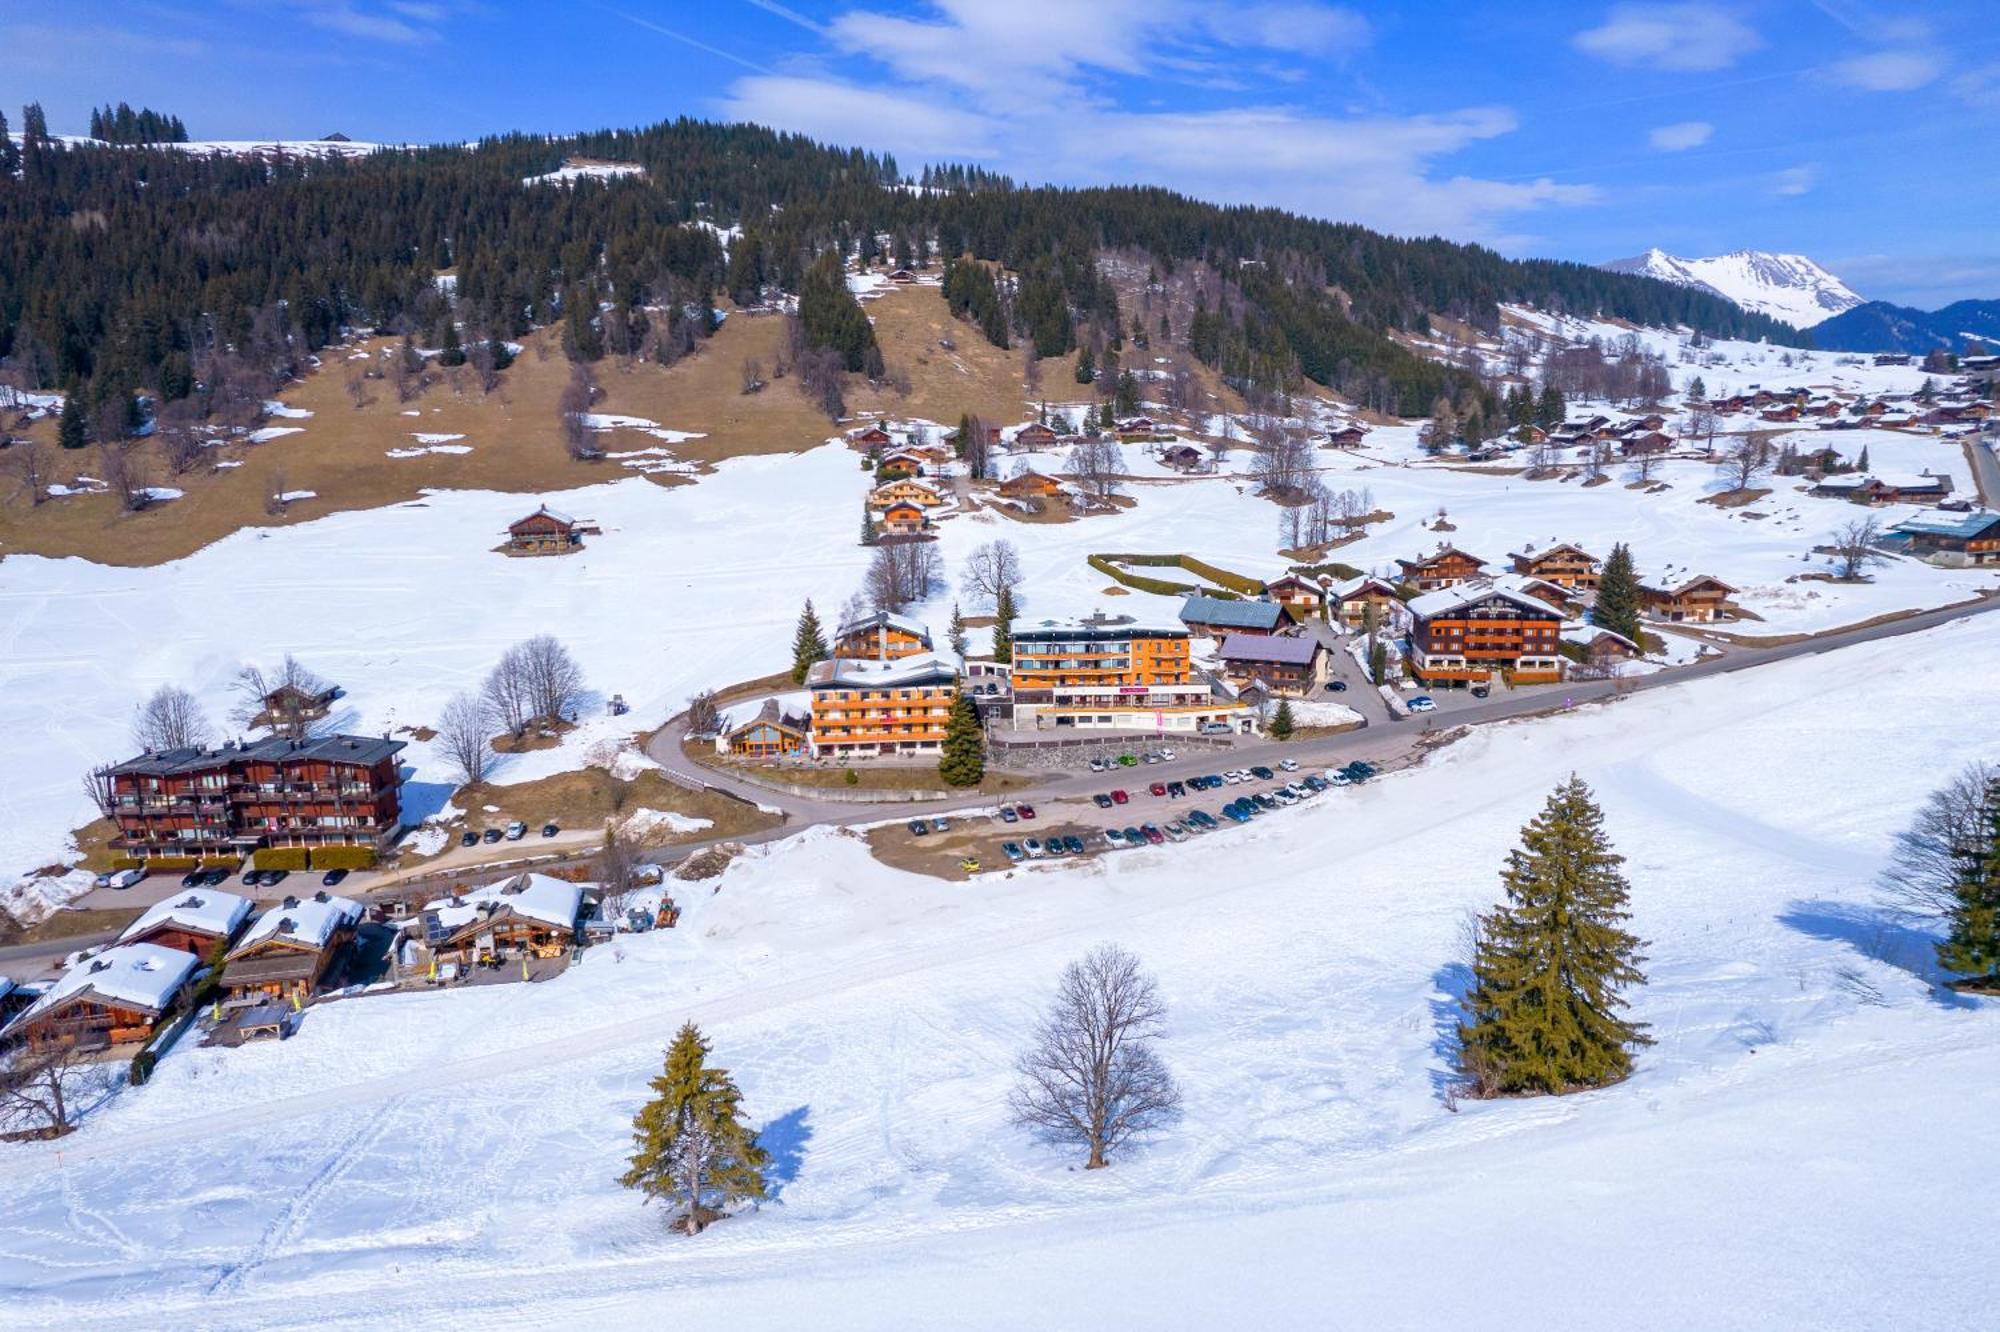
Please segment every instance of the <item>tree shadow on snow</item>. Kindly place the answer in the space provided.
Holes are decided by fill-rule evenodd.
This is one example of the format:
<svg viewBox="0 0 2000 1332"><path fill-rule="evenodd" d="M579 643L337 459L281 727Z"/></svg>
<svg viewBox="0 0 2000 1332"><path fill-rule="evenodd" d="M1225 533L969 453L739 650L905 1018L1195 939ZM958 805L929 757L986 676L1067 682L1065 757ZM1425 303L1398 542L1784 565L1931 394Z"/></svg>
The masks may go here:
<svg viewBox="0 0 2000 1332"><path fill-rule="evenodd" d="M401 789L401 816L403 824L413 827L438 814L448 802L454 789L450 784L441 782L410 781L405 781Z"/></svg>
<svg viewBox="0 0 2000 1332"><path fill-rule="evenodd" d="M1471 967L1461 962L1452 962L1439 967L1433 974L1433 984L1438 994L1430 1003L1434 1029L1433 1051L1440 1063L1431 1070L1430 1078L1434 1093L1440 1100L1450 1106L1465 1089L1464 1079L1459 1071L1461 1051L1458 1029L1464 1016L1462 1003L1475 982Z"/></svg>
<svg viewBox="0 0 2000 1332"><path fill-rule="evenodd" d="M1794 903L1778 917L1779 922L1812 938L1845 944L1867 958L1903 971L1924 983L1932 1001L1948 1009L1976 1008L1977 1001L1950 988L1947 974L1936 965L1936 935L1911 923L1909 919L1886 909L1835 901L1811 900Z"/></svg>
<svg viewBox="0 0 2000 1332"><path fill-rule="evenodd" d="M808 1106L800 1106L767 1123L757 1134L757 1142L771 1157L764 1174L770 1201L781 1200L784 1189L797 1178L812 1134Z"/></svg>

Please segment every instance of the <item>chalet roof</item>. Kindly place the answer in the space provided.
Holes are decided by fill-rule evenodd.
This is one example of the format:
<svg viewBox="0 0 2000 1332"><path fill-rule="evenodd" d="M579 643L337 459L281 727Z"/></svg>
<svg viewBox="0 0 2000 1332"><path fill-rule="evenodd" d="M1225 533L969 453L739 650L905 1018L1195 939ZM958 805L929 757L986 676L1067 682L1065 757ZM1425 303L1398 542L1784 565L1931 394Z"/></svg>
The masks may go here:
<svg viewBox="0 0 2000 1332"><path fill-rule="evenodd" d="M1187 626L1196 624L1226 628L1272 630L1281 622L1285 614L1284 608L1275 602L1232 600L1195 594L1184 598L1179 617Z"/></svg>
<svg viewBox="0 0 2000 1332"><path fill-rule="evenodd" d="M121 941L137 938L165 924L218 937L232 936L251 911L251 902L242 896L207 888L196 888L167 897L149 907L119 935Z"/></svg>
<svg viewBox="0 0 2000 1332"><path fill-rule="evenodd" d="M1141 622L1129 617L1100 615L1075 619L1045 619L1025 626L1015 625L1013 636L1015 644L1070 640L1087 641L1125 640L1135 637L1185 638L1188 632L1184 626Z"/></svg>
<svg viewBox="0 0 2000 1332"><path fill-rule="evenodd" d="M1739 589L1711 575L1697 575L1686 579L1677 585L1669 587L1642 586L1642 592L1656 596L1679 597L1704 586L1712 585L1725 593L1733 593Z"/></svg>
<svg viewBox="0 0 2000 1332"><path fill-rule="evenodd" d="M951 683L957 679L957 669L934 654L926 652L885 661L839 658L814 663L808 675L807 685L816 688L849 688L872 689L904 687L937 683Z"/></svg>
<svg viewBox="0 0 2000 1332"><path fill-rule="evenodd" d="M1488 562L1452 545L1447 544L1432 553L1410 560L1399 559L1397 563L1405 568L1421 568L1455 555L1471 561L1475 564L1483 567Z"/></svg>
<svg viewBox="0 0 2000 1332"><path fill-rule="evenodd" d="M519 528L538 518L546 517L565 527L574 527L577 520L566 514L552 509L544 503L535 511L509 525L509 530Z"/></svg>
<svg viewBox="0 0 2000 1332"><path fill-rule="evenodd" d="M908 634L927 644L931 641L927 627L914 619L888 611L881 610L839 625L835 633L835 639L845 638L853 634L876 631L885 628Z"/></svg>
<svg viewBox="0 0 2000 1332"><path fill-rule="evenodd" d="M248 742L236 742L212 749L184 748L145 754L114 766L114 774L164 776L203 771L231 762L331 762L370 766L395 755L405 748L407 742L380 737L368 737L339 734L301 739L272 736Z"/></svg>
<svg viewBox="0 0 2000 1332"><path fill-rule="evenodd" d="M287 899L283 904L265 911L249 928L230 955L234 957L255 945L273 940L316 950L322 949L341 927L358 923L364 912L363 904L352 899L330 896L322 892L307 900Z"/></svg>
<svg viewBox="0 0 2000 1332"><path fill-rule="evenodd" d="M1641 648L1629 638L1607 628L1587 623L1564 624L1561 635L1564 640L1589 648L1601 639L1609 639L1625 646L1635 654L1641 654Z"/></svg>
<svg viewBox="0 0 2000 1332"><path fill-rule="evenodd" d="M572 928L580 914L584 888L577 883L529 871L498 883L430 903L424 913L445 930L455 932L504 907L514 915L560 928Z"/></svg>
<svg viewBox="0 0 2000 1332"><path fill-rule="evenodd" d="M1259 664L1309 667L1326 648L1315 638L1289 636L1230 634L1224 639L1219 655L1225 662L1234 661Z"/></svg>
<svg viewBox="0 0 2000 1332"><path fill-rule="evenodd" d="M1476 581L1449 588L1440 589L1421 595L1408 603L1410 612L1420 619L1436 618L1492 598L1498 597L1543 616L1553 617L1556 613L1549 604L1514 587L1502 585L1493 581Z"/></svg>
<svg viewBox="0 0 2000 1332"><path fill-rule="evenodd" d="M1266 592L1296 586L1318 595L1324 595L1324 590L1318 581L1295 572L1289 572L1266 583Z"/></svg>
<svg viewBox="0 0 2000 1332"><path fill-rule="evenodd" d="M1539 550L1526 549L1516 554L1514 559L1531 563L1539 562L1554 556L1569 554L1594 564L1601 562L1598 557L1592 555L1579 546L1572 543L1559 543Z"/></svg>
<svg viewBox="0 0 2000 1332"><path fill-rule="evenodd" d="M75 964L48 986L39 999L0 1031L0 1037L78 996L91 992L106 1002L156 1015L163 1013L199 965L192 953L147 943L116 945Z"/></svg>
<svg viewBox="0 0 2000 1332"><path fill-rule="evenodd" d="M1961 513L1932 509L1923 511L1891 527L1889 531L1904 534L1938 536L1971 540L2000 529L2000 512L1981 510Z"/></svg>
<svg viewBox="0 0 2000 1332"><path fill-rule="evenodd" d="M1010 486L1052 486L1060 488L1063 484L1059 479L1033 470L1025 470L1003 481L1000 488L1004 491Z"/></svg>

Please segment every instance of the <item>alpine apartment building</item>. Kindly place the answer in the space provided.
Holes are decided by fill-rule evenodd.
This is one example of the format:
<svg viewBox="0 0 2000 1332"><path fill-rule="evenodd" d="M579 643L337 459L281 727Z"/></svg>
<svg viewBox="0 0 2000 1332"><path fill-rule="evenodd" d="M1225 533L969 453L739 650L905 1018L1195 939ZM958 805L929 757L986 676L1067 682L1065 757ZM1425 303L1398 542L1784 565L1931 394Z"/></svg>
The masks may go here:
<svg viewBox="0 0 2000 1332"><path fill-rule="evenodd" d="M1189 629L1179 626L1142 625L1125 618L1099 615L1088 619L1017 626L1013 635L1013 700L1016 725L1192 731L1215 721L1235 725L1247 714L1239 705L1219 698L1192 665Z"/></svg>

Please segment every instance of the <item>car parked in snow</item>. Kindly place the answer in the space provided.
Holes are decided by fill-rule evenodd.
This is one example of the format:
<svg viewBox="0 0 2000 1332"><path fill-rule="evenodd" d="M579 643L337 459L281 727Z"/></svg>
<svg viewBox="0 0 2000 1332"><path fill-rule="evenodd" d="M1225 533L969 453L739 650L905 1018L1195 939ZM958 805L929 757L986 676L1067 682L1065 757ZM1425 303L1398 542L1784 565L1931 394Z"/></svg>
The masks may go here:
<svg viewBox="0 0 2000 1332"><path fill-rule="evenodd" d="M1435 711L1437 707L1435 700L1428 695L1417 695L1410 698L1406 705L1409 711L1413 713L1426 713Z"/></svg>

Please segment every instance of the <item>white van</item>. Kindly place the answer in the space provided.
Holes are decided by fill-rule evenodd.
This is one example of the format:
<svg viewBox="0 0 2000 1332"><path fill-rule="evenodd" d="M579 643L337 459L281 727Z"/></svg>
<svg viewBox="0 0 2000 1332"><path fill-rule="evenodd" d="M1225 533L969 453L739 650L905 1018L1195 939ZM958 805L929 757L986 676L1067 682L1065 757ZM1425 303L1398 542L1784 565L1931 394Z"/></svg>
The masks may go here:
<svg viewBox="0 0 2000 1332"><path fill-rule="evenodd" d="M95 887L115 890L123 890L128 889L140 882L146 877L146 870L136 868L107 873L96 877Z"/></svg>

